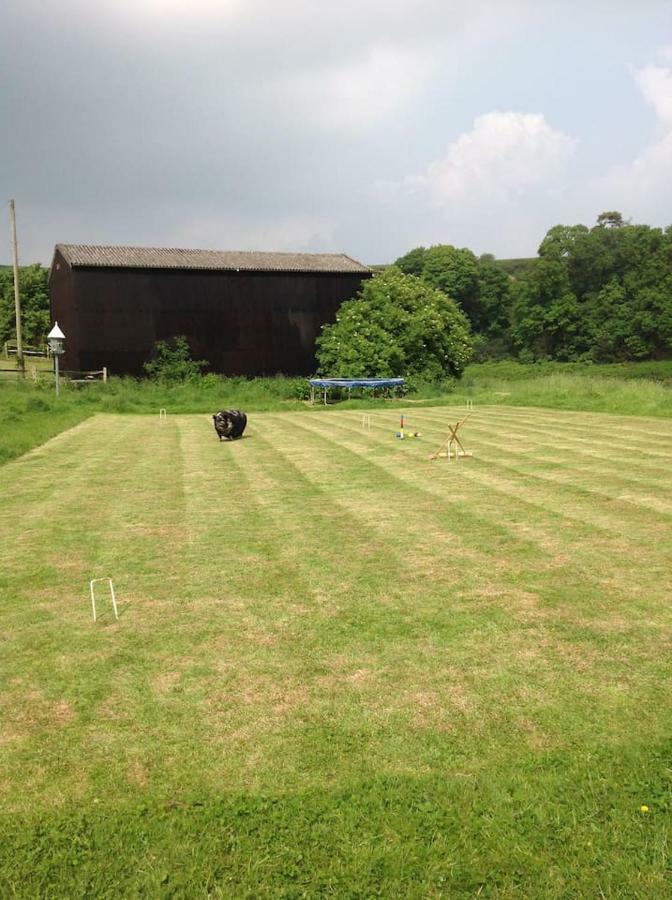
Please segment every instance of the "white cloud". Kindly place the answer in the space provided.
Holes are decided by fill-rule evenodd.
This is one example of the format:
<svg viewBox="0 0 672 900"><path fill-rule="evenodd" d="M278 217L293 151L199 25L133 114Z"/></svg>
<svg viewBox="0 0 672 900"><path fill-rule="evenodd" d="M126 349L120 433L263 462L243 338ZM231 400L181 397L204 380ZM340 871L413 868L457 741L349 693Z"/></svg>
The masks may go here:
<svg viewBox="0 0 672 900"><path fill-rule="evenodd" d="M379 45L372 48L364 61L338 70L326 81L324 99L324 110L329 119L342 125L353 121L360 124L370 119L379 120L409 101L423 80L428 68L421 55L413 51L396 47Z"/></svg>
<svg viewBox="0 0 672 900"><path fill-rule="evenodd" d="M373 196L391 210L391 215L401 218L417 214L417 208L425 206L421 237L425 243L440 242L466 244L479 251L516 254L523 247L533 247L548 226L546 217L554 218L561 198L568 188L567 167L577 145L576 139L550 126L543 115L514 112L491 112L477 117L471 130L460 135L451 143L443 157L430 163L423 172L408 176L397 182L378 182L374 185Z"/></svg>
<svg viewBox="0 0 672 900"><path fill-rule="evenodd" d="M634 72L634 78L645 100L653 108L662 134L654 141L643 149L631 162L612 167L606 175L591 186L601 208L618 208L640 220L658 222L668 225L670 217L669 209L672 202L672 68L649 65Z"/></svg>
<svg viewBox="0 0 672 900"><path fill-rule="evenodd" d="M672 69L660 66L650 65L635 72L635 79L646 101L653 107L657 117L662 123L672 128Z"/></svg>
<svg viewBox="0 0 672 900"><path fill-rule="evenodd" d="M642 150L631 163L613 167L604 180L598 181L598 189L604 197L603 205L609 205L608 200L613 197L611 205L620 206L629 213L635 213L638 217L651 215L653 210L660 206L661 200L664 196L668 205L672 195L672 130L663 138ZM669 218L669 209L665 215Z"/></svg>
<svg viewBox="0 0 672 900"><path fill-rule="evenodd" d="M491 202L505 202L531 190L552 188L564 174L564 169L576 146L576 140L549 126L543 115L511 112L492 112L476 118L473 129L460 135L449 147L445 157L430 164L423 178L433 200L441 205L465 202L473 203L475 198L486 198Z"/></svg>
<svg viewBox="0 0 672 900"><path fill-rule="evenodd" d="M429 164L424 173L407 176L400 182L379 182L373 187L379 196L389 200L396 194L425 194L435 205L449 207L453 211L463 205L470 208L485 203L490 207L506 203L534 191L557 193L558 186L564 179L565 168L576 147L576 139L552 128L543 115L512 112L493 112L476 117L473 129L460 135L450 144L444 157Z"/></svg>

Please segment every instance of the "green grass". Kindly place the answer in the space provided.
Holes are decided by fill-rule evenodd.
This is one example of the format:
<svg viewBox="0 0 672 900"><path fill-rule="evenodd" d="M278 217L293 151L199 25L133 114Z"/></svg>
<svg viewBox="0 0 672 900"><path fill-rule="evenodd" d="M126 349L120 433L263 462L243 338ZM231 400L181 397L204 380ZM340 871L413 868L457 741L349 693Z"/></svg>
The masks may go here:
<svg viewBox="0 0 672 900"><path fill-rule="evenodd" d="M312 412L307 403L307 379L282 377L248 379L208 376L194 382L169 386L147 381L113 378L109 382L75 386L64 385L61 398L57 401L50 381L17 383L15 379L0 381L0 464L19 455L96 412L157 414L161 407L167 408L170 414L211 413L223 407L239 407L249 412L303 410ZM362 396L337 402L341 409L399 409L404 406L463 404L468 399L482 405L527 406L668 417L672 415L672 361L603 365L549 363L529 365L506 361L471 365L458 383L426 384L412 382L413 391L403 399Z"/></svg>
<svg viewBox="0 0 672 900"><path fill-rule="evenodd" d="M0 384L0 464L19 456L36 446L43 443L60 432L69 428L91 415L94 409L91 403L86 403L84 398L66 395L58 399L50 392L26 386Z"/></svg>
<svg viewBox="0 0 672 900"><path fill-rule="evenodd" d="M311 411L301 396L305 393L306 379L297 378L251 379L236 378L222 379L212 376L193 383L169 386L129 379L111 379L106 385L98 383L76 387L64 386L60 400L55 399L51 384L0 382L0 419L4 426L0 433L0 464L18 456L96 412L157 414L161 407L167 408L170 414L212 412L223 407L240 407L249 412L291 410ZM480 404L514 406L532 406L637 415L672 417L672 362L597 366L562 364L524 365L512 362L471 365L460 383L420 384L405 399L359 397L337 403L341 409L376 409L462 404L468 399Z"/></svg>
<svg viewBox="0 0 672 900"><path fill-rule="evenodd" d="M479 363L468 367L466 375L481 385L493 381L527 381L554 375L565 375L606 378L621 380L651 380L672 386L672 360L614 363L605 364L578 362L571 363L551 361L527 364L512 360Z"/></svg>
<svg viewBox="0 0 672 900"><path fill-rule="evenodd" d="M496 366L471 367L455 391L455 400L470 396L479 404L500 404L510 406L533 406L558 409L591 411L619 414L671 417L672 413L672 379L643 377L633 374L623 375L604 371L597 373L565 370L537 371L532 367L512 375L510 365L506 363L507 374L498 376Z"/></svg>
<svg viewBox="0 0 672 900"><path fill-rule="evenodd" d="M373 429L362 430L357 409L253 414L244 441L219 444L206 415L135 416L97 415L2 468L4 511L0 521L0 587L3 651L0 657L0 896L348 897L669 897L672 746L669 573L672 562L672 423L658 419L478 405L463 432L472 460L428 462L427 456L463 409L407 407L404 411L423 439L395 441L397 410L372 410ZM123 614L117 624L107 608L95 626L89 617L88 578L112 574Z"/></svg>
<svg viewBox="0 0 672 900"><path fill-rule="evenodd" d="M63 383L60 397L56 398L53 383L47 382L35 383L28 377L23 384L16 381L0 381L0 464L17 457L59 433L98 412L131 413L151 413L158 418L160 408L167 408L170 414L185 412L214 412L224 407L239 407L256 411L274 409L303 409L305 404L296 398L300 386L305 386L306 379L224 379L207 377L194 383L165 386L148 381L140 382L130 379L111 379L106 385L101 382L77 386Z"/></svg>

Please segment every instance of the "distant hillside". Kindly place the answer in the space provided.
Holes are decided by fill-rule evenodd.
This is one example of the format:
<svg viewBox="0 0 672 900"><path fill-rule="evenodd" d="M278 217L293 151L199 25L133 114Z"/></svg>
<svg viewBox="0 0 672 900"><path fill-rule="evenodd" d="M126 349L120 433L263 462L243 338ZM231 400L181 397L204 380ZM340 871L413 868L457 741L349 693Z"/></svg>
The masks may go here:
<svg viewBox="0 0 672 900"><path fill-rule="evenodd" d="M492 262L512 277L518 277L534 262L535 258L522 258L500 259L494 258ZM367 264L370 269L375 273L379 273L392 263L386 264Z"/></svg>
<svg viewBox="0 0 672 900"><path fill-rule="evenodd" d="M523 274L535 260L537 258L522 258L500 259L496 259L492 260L495 264L509 275L514 278Z"/></svg>

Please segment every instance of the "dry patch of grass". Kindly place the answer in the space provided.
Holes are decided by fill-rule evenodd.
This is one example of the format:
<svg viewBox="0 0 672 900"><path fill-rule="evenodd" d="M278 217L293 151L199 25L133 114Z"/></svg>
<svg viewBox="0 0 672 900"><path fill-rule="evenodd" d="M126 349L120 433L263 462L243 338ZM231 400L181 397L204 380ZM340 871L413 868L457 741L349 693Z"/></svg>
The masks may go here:
<svg viewBox="0 0 672 900"><path fill-rule="evenodd" d="M49 698L39 689L26 686L22 688L16 688L5 696L0 742L9 744L24 742L39 735L65 728L75 720L75 712L71 702L63 698L56 700Z"/></svg>

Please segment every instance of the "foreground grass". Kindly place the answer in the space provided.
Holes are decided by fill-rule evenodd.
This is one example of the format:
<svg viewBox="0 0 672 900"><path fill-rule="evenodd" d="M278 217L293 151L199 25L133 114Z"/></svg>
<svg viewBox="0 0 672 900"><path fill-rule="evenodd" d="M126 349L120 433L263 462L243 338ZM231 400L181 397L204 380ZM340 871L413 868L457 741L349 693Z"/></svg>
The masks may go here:
<svg viewBox="0 0 672 900"><path fill-rule="evenodd" d="M0 596L2 600L0 787L0 896L446 896L668 896L672 752L669 573L672 556L672 486L669 474L672 425L666 421L495 407L476 410L463 435L475 458L458 464L426 460L460 410L406 410L422 440L395 441L396 412L374 411L372 430L361 430L358 412L268 413L251 417L249 436L234 444L218 444L206 416L173 416L162 426L150 417L96 416L3 468L4 501L16 515L0 518ZM107 612L94 627L88 605L88 578L112 574L123 610L119 624Z"/></svg>

